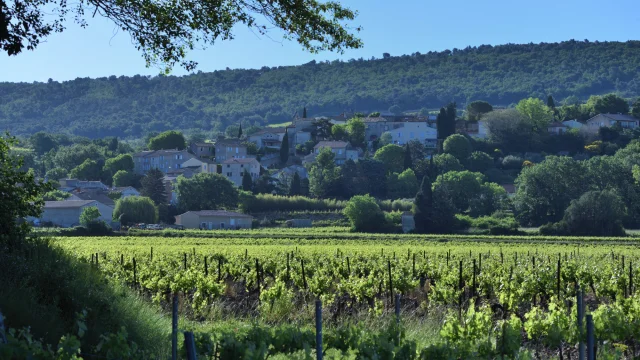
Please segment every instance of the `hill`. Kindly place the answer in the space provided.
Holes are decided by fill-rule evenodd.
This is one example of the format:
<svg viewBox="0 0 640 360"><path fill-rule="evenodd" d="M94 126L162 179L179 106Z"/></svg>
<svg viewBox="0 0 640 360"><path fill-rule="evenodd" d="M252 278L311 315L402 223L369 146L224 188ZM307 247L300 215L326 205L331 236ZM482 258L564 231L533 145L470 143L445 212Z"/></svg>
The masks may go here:
<svg viewBox="0 0 640 360"><path fill-rule="evenodd" d="M347 109L365 112L388 109L392 104L404 109L436 108L453 99L462 105L472 100L485 100L497 105L507 105L529 96L544 98L551 93L558 100L574 95L585 100L589 95L613 92L629 97L640 95L640 41L618 42L585 42L571 40L565 43L483 46L393 57L386 55L382 59L317 62L313 61L304 65L251 70L237 69L183 76L83 78L65 82L31 83L0 83L0 129L7 129L16 134L27 134L39 131L64 132L95 138L114 135L139 137L148 132L175 129L223 130L228 125L239 121L262 124L289 121L295 112L306 106L310 115L339 113Z"/></svg>

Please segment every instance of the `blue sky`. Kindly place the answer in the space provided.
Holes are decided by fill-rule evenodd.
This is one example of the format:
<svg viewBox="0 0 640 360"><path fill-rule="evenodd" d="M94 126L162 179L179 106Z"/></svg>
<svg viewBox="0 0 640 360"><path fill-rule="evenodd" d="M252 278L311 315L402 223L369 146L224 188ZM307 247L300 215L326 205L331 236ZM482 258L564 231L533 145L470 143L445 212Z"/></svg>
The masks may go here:
<svg viewBox="0 0 640 360"><path fill-rule="evenodd" d="M274 33L269 38L258 36L243 28L236 28L236 40L221 42L205 50L192 51L189 58L199 62L198 70L209 71L228 68L259 68L263 66L297 65L313 60L324 60L381 57L384 52L399 55L489 44L555 42L572 39L596 41L623 41L640 39L640 0L538 0L533 2L518 0L438 0L341 0L343 4L359 11L359 17L351 24L363 26L360 36L365 43L362 49L348 51L342 55L334 53L308 54L296 43L282 40L280 34ZM97 18L89 21L89 28L83 29L71 22L64 33L51 36L35 50L12 57L0 53L0 81L46 81L50 78L61 81L82 77L99 77L113 75L158 75L159 69L146 67L140 53L135 49L127 33L114 31L114 25L105 19ZM176 66L172 74L183 75L185 71Z"/></svg>

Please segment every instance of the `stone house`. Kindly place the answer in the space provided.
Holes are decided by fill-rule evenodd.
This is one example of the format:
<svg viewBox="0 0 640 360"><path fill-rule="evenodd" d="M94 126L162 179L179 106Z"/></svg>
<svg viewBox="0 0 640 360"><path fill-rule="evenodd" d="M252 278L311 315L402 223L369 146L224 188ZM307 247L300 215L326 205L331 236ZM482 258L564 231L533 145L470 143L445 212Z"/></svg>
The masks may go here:
<svg viewBox="0 0 640 360"><path fill-rule="evenodd" d="M201 158L210 158L214 156L215 152L215 145L212 143L203 142L203 143L197 142L199 143L191 143L190 145L190 149L191 151L196 157Z"/></svg>
<svg viewBox="0 0 640 360"><path fill-rule="evenodd" d="M249 215L221 210L204 210L200 211L190 211L176 216L176 225L180 225L190 229L206 229L210 230L215 229L250 229L252 225L253 217Z"/></svg>
<svg viewBox="0 0 640 360"><path fill-rule="evenodd" d="M242 186L242 180L245 170L248 171L252 179L252 181L256 181L260 175L260 163L254 158L246 158L242 159L230 159L223 162L222 167L222 175L226 177L234 183L238 187Z"/></svg>
<svg viewBox="0 0 640 360"><path fill-rule="evenodd" d="M216 163L220 164L225 162L227 160L237 158L247 158L247 147L241 143L241 139L218 139L215 144L215 157Z"/></svg>
<svg viewBox="0 0 640 360"><path fill-rule="evenodd" d="M182 163L194 157L195 156L184 150L157 150L153 151L143 151L134 155L134 173L142 175L152 169L156 168L160 170L164 173L168 173L172 170L179 169Z"/></svg>
<svg viewBox="0 0 640 360"><path fill-rule="evenodd" d="M587 121L583 129L590 133L598 133L599 129L603 127L611 127L615 125L618 125L624 129L635 129L639 127L639 120L634 117L630 115L616 114L599 114L587 120Z"/></svg>

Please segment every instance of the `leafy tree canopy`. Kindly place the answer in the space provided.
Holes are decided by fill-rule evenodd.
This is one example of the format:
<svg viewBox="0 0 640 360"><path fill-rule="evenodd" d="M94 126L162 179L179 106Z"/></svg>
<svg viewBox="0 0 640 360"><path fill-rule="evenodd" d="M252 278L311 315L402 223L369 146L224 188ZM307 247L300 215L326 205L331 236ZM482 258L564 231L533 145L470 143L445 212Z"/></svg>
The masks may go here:
<svg viewBox="0 0 640 360"><path fill-rule="evenodd" d="M187 211L230 209L236 209L238 202L238 191L234 184L225 177L219 174L207 173L200 173L189 179L182 176L179 177L175 188L178 196L179 206L182 210Z"/></svg>
<svg viewBox="0 0 640 360"><path fill-rule="evenodd" d="M467 105L465 115L467 120L471 121L475 121L479 120L482 115L491 111L493 111L493 107L490 103L481 100L477 100L472 102Z"/></svg>
<svg viewBox="0 0 640 360"><path fill-rule="evenodd" d="M113 219L119 221L124 225L128 225L138 223L143 223L152 224L158 222L158 208L150 198L142 196L130 196L116 200L115 207L113 213Z"/></svg>
<svg viewBox="0 0 640 360"><path fill-rule="evenodd" d="M157 136L150 139L147 145L149 150L153 150L172 149L182 150L186 148L186 140L183 134L177 131L172 130L170 131L166 131L162 133Z"/></svg>
<svg viewBox="0 0 640 360"><path fill-rule="evenodd" d="M52 33L65 31L66 22L72 19L82 27L87 26L86 16L98 14L109 19L120 29L129 33L136 48L141 51L147 64L163 64L169 68L178 63L189 71L193 70L197 63L185 59L186 52L195 48L210 45L217 41L233 39L234 25L243 25L265 36L272 28L285 30L284 38L295 40L305 49L314 52L325 50L341 50L362 47L361 41L351 34L343 22L355 19L356 13L336 2L306 1L302 2L255 0L239 2L226 1L210 2L187 1L179 2L105 2L93 1L70 4L61 0L47 0L38 2L0 2L0 13L3 17L0 23L0 49L10 55L17 55L25 49L33 50Z"/></svg>
<svg viewBox="0 0 640 360"><path fill-rule="evenodd" d="M469 141L465 136L459 134L455 134L446 138L444 142L443 147L444 152L452 155L461 162L465 162L470 155L472 150L471 145Z"/></svg>
<svg viewBox="0 0 640 360"><path fill-rule="evenodd" d="M400 146L393 144L388 144L377 150L374 155L374 159L380 161L385 164L387 171L392 173L395 172L399 173L403 171L404 155L404 148Z"/></svg>

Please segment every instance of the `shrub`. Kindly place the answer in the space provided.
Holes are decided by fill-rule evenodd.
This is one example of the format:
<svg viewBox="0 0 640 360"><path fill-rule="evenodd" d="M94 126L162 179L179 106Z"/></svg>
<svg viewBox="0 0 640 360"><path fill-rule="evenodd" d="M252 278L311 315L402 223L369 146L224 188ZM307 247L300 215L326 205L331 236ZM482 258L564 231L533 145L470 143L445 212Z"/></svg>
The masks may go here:
<svg viewBox="0 0 640 360"><path fill-rule="evenodd" d="M123 198L116 201L115 208L113 212L113 219L119 219L122 224L145 223L156 223L158 220L158 209L151 199L147 197L137 196L128 196L130 197Z"/></svg>
<svg viewBox="0 0 640 360"><path fill-rule="evenodd" d="M346 217L349 218L353 231L368 232L374 232L386 228L386 219L384 214L380 209L375 199L369 195L356 195L350 199L343 211Z"/></svg>
<svg viewBox="0 0 640 360"><path fill-rule="evenodd" d="M268 194L259 194L255 195L248 192L241 191L239 198L239 206L242 211L246 213L254 213L274 211L302 211L325 210L336 210L344 208L346 202L333 199L314 199L302 196L284 196Z"/></svg>

